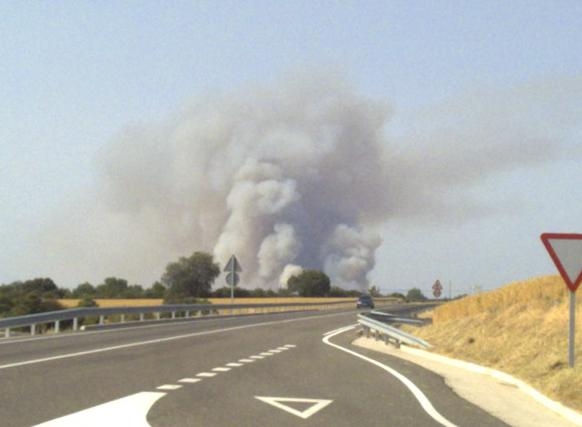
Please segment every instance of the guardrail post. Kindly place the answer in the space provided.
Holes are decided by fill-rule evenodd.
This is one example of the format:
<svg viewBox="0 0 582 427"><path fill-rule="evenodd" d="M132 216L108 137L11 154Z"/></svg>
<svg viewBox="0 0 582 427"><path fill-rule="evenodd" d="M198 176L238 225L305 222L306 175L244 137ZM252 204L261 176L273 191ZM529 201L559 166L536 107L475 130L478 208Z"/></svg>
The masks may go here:
<svg viewBox="0 0 582 427"><path fill-rule="evenodd" d="M5 328L5 338L10 338L10 328Z"/></svg>
<svg viewBox="0 0 582 427"><path fill-rule="evenodd" d="M161 319L161 314L162 313L158 312L156 314L155 312L156 319L159 320Z"/></svg>
<svg viewBox="0 0 582 427"><path fill-rule="evenodd" d="M176 318L176 313L177 312L173 311L171 313L171 318L174 319Z"/></svg>
<svg viewBox="0 0 582 427"><path fill-rule="evenodd" d="M37 335L36 334L36 324L31 324L30 327L30 332L31 336Z"/></svg>
<svg viewBox="0 0 582 427"><path fill-rule="evenodd" d="M125 314L121 314L120 322L123 323L125 323Z"/></svg>
<svg viewBox="0 0 582 427"><path fill-rule="evenodd" d="M55 324L54 329L55 333L59 333L60 331L60 321L58 320L54 322L56 323Z"/></svg>
<svg viewBox="0 0 582 427"><path fill-rule="evenodd" d="M190 311L186 311L185 313L185 317L188 318L190 317Z"/></svg>
<svg viewBox="0 0 582 427"><path fill-rule="evenodd" d="M102 325L104 324L105 317L104 315L100 315L99 318L99 324Z"/></svg>
<svg viewBox="0 0 582 427"><path fill-rule="evenodd" d="M74 318L73 319L73 331L77 331L78 329L78 318L76 317Z"/></svg>
<svg viewBox="0 0 582 427"><path fill-rule="evenodd" d="M144 320L144 313L140 313L139 316L140 323L141 322L145 321Z"/></svg>

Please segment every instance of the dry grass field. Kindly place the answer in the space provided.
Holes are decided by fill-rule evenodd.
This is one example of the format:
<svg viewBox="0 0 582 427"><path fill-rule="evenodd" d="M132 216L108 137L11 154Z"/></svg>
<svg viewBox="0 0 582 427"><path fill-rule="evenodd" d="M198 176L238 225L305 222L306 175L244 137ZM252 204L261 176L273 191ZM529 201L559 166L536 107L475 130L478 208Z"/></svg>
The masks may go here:
<svg viewBox="0 0 582 427"><path fill-rule="evenodd" d="M577 330L576 345L578 352L577 367L573 369L568 368L568 339L569 295L565 285L559 276L545 276L519 282L515 282L496 290L471 296L442 305L425 315L433 318L433 324L422 328L406 329L435 345L435 352L491 367L511 374L527 382L549 396L577 410L582 410L582 291L578 291L576 319Z"/></svg>

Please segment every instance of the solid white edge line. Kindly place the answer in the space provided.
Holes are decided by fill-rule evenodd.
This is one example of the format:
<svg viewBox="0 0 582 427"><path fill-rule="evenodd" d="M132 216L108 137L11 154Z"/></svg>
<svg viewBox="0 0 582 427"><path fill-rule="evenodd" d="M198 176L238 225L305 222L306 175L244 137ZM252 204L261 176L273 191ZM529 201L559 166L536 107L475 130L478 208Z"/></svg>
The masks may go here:
<svg viewBox="0 0 582 427"><path fill-rule="evenodd" d="M0 365L0 370L5 369L58 360L89 355L123 349L184 339L201 336L250 328L279 324L290 323L301 321L340 316L345 316L351 312L340 312L320 315L288 319L259 323L255 323L205 331L202 331L186 334L155 339L130 343L114 346L98 348L96 349L64 354L42 358ZM297 347L294 345L286 345L290 348ZM77 335L82 337L82 334Z"/></svg>
<svg viewBox="0 0 582 427"><path fill-rule="evenodd" d="M417 400L426 413L437 422L442 425L448 427L458 427L452 423L440 414L433 406L430 401L422 391L409 379L394 369L375 360L336 344L330 342L329 339L339 334L355 328L353 325L352 326L341 328L325 336L322 340L324 343L352 355L375 365L388 372L405 385Z"/></svg>
<svg viewBox="0 0 582 427"><path fill-rule="evenodd" d="M399 349L403 352L452 366L456 368L465 370L483 375L487 375L500 381L513 385L549 409L577 425L582 426L582 414L564 405L560 402L551 399L546 396L525 382L514 377L504 372L462 360L450 358L446 356L429 352L422 350L403 346Z"/></svg>

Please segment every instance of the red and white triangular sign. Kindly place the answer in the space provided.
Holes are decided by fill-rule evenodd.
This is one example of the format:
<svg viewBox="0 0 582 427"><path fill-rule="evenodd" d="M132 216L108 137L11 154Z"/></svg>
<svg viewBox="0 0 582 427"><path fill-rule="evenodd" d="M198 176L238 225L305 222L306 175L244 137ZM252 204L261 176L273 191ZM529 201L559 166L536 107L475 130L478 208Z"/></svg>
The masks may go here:
<svg viewBox="0 0 582 427"><path fill-rule="evenodd" d="M308 418L330 404L333 400L321 399L293 398L275 397L269 397L255 396L255 398L299 417L306 420ZM284 404L281 402L294 403L305 403L310 404L305 410L301 411Z"/></svg>
<svg viewBox="0 0 582 427"><path fill-rule="evenodd" d="M571 291L575 293L582 280L582 234L554 233L545 233L541 235L541 239L549 254L566 284Z"/></svg>

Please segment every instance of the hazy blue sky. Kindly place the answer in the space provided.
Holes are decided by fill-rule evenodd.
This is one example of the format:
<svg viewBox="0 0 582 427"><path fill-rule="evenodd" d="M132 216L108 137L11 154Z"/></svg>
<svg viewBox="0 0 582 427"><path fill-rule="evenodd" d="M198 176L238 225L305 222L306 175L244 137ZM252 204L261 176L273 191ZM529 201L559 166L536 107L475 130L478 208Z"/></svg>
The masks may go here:
<svg viewBox="0 0 582 427"><path fill-rule="evenodd" d="M527 152L529 138L545 138L550 159L520 162L520 154L510 167L494 168L459 185L464 189L450 196L459 198L449 214L408 221L403 217L385 223L381 230L383 243L376 253L376 267L369 277L384 290L404 290L416 285L427 292L435 279L453 283L454 289L464 293L476 285L491 289L510 281L555 271L538 238L541 231L582 231L582 1L342 1L100 1L11 2L0 3L0 283L52 274L60 286L74 286L84 281L99 283L105 276L124 274L118 271L104 271L89 277L67 274L67 265L49 266L41 261L49 248L36 245L37 236L80 197L97 192L100 174L96 165L100 151L127 128L162 124L184 109L192 100L217 92L227 95L242 88L273 83L298 70L325 70L343 75L358 93L389 104L393 116L385 127L387 151L415 154L427 163L415 161L411 176L431 171L431 176L471 175L470 160L487 155L487 142L472 144L485 127L499 133L500 141L507 126L512 139L524 134L523 150ZM448 147L446 132L458 132L464 142ZM472 212L458 212L470 204ZM519 141L507 141L519 150Z"/></svg>

